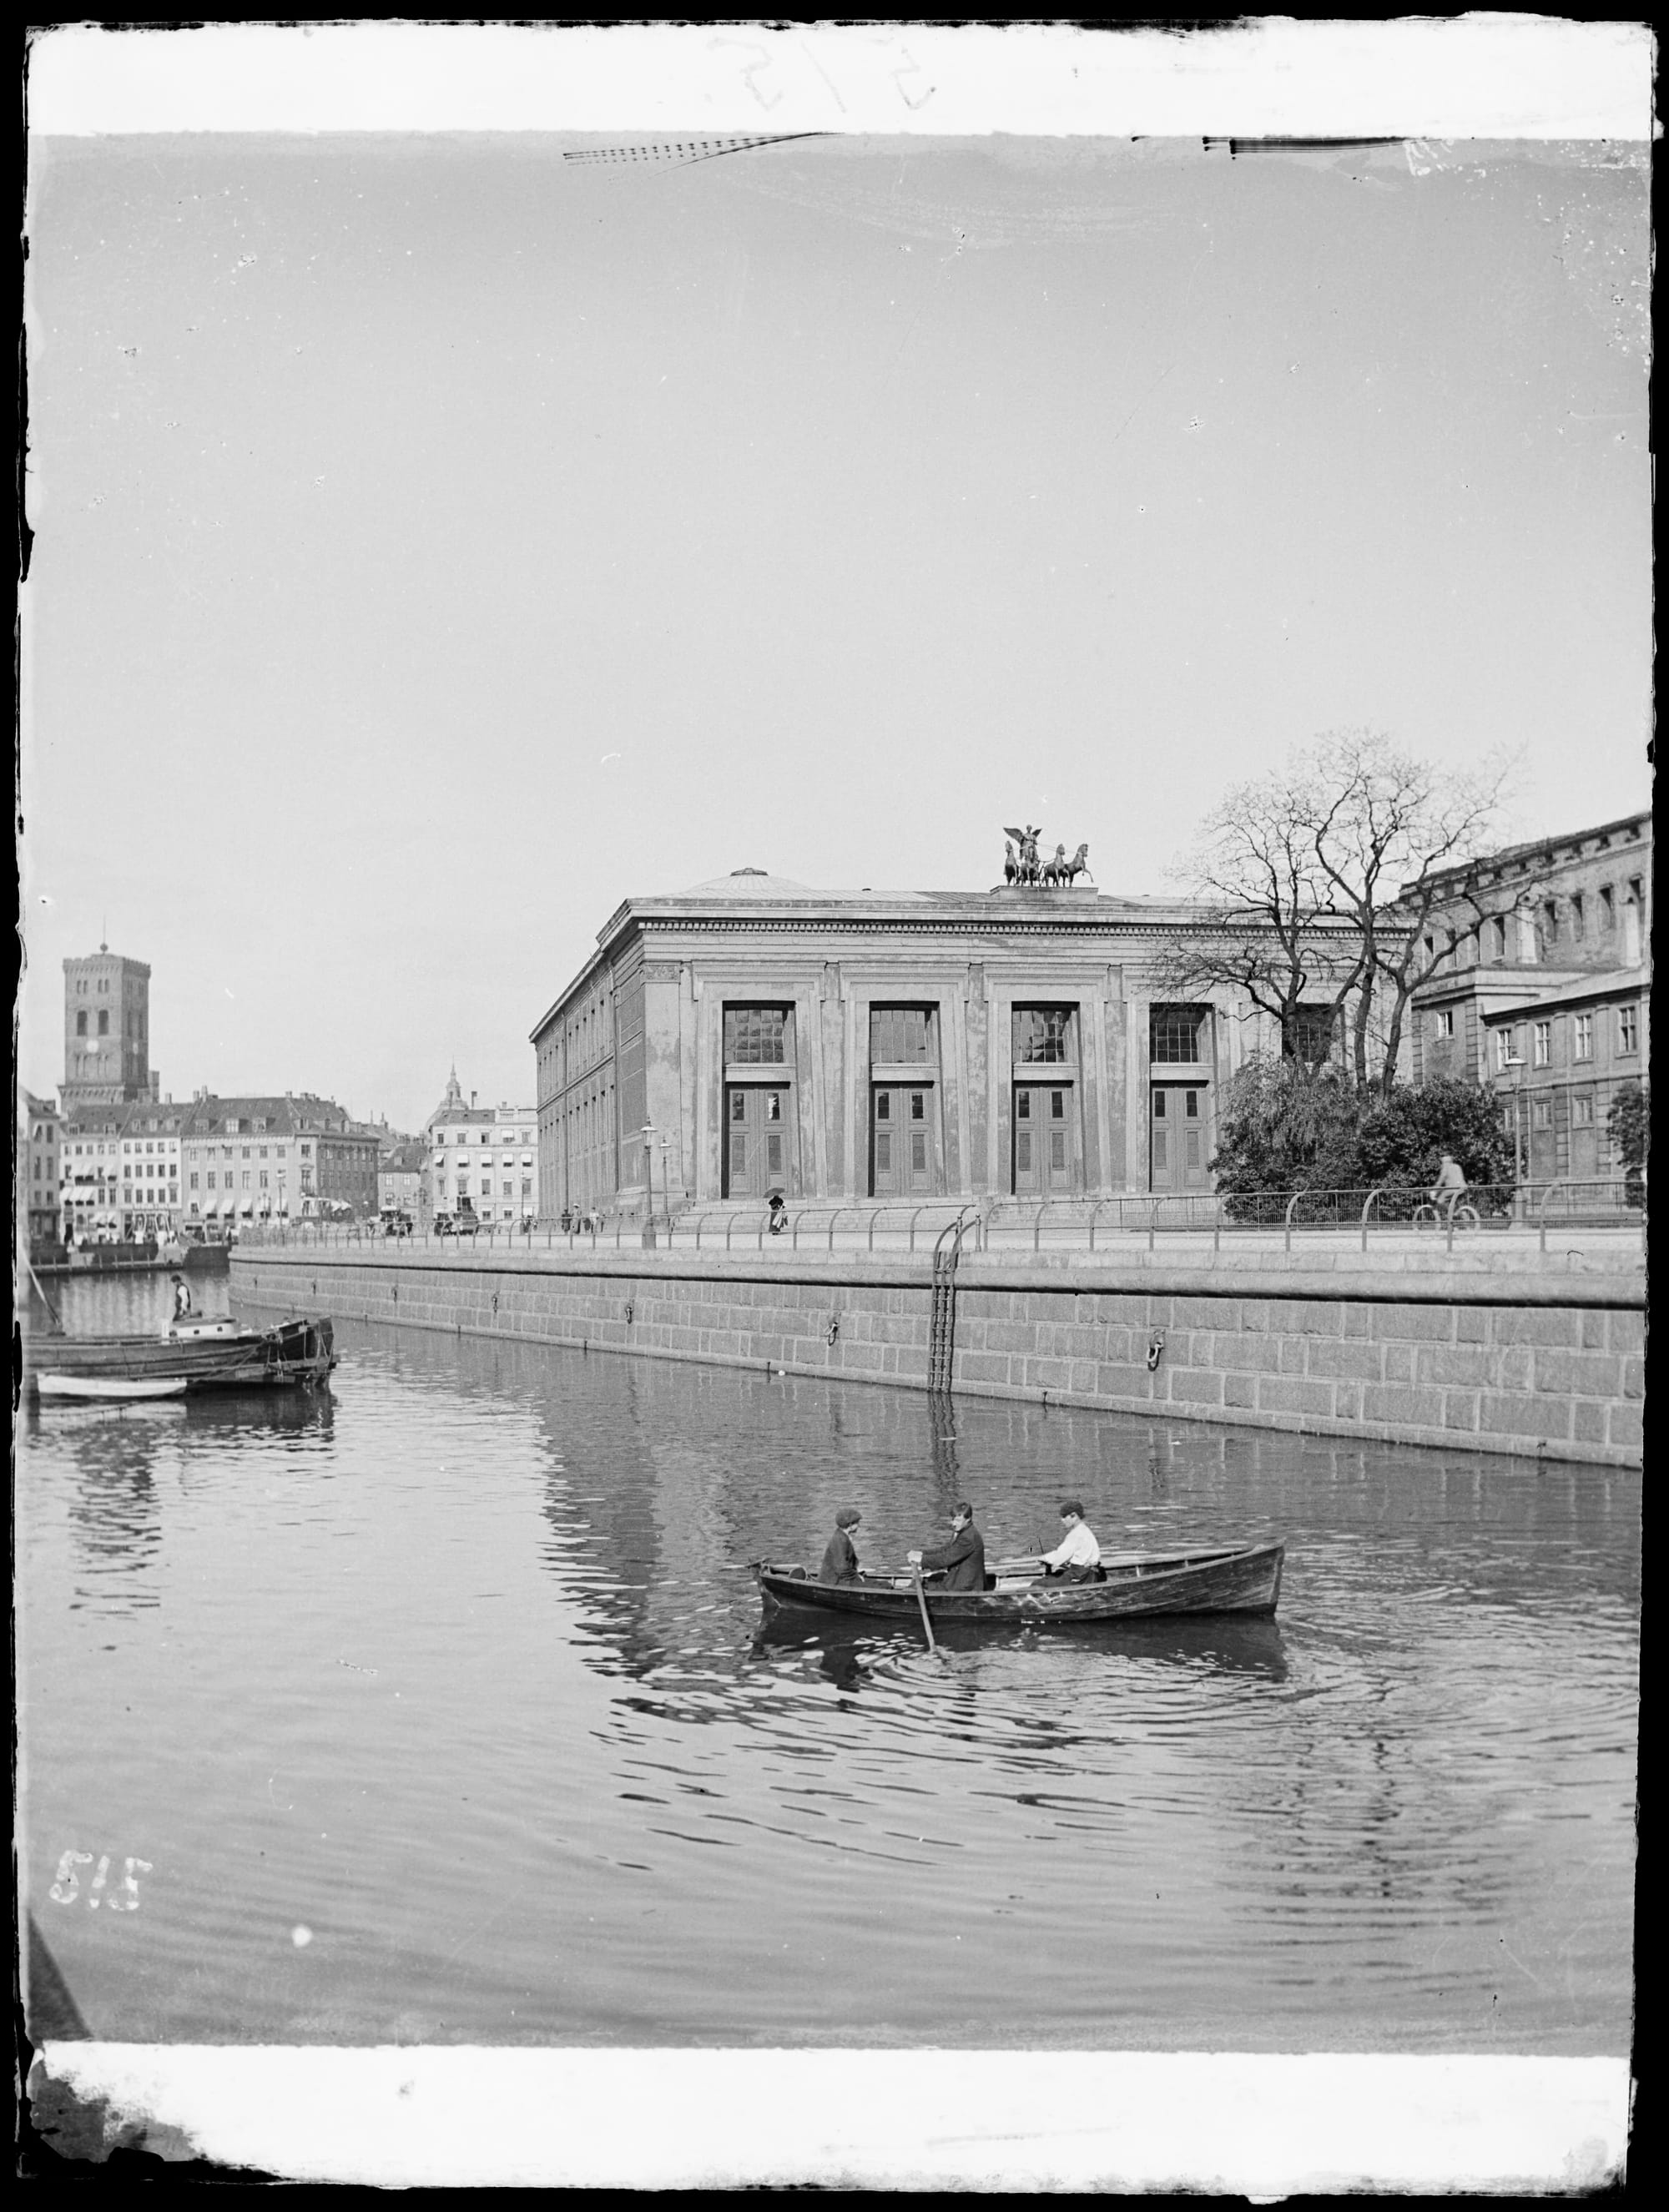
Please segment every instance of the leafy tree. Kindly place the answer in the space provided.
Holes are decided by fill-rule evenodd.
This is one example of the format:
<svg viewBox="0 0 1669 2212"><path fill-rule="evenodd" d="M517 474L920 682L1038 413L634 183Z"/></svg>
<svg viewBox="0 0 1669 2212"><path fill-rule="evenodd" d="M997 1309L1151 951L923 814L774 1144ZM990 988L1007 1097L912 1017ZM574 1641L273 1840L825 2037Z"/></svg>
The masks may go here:
<svg viewBox="0 0 1669 2212"><path fill-rule="evenodd" d="M1452 1152L1473 1188L1488 1188L1499 1202L1514 1186L1512 1145L1492 1095L1461 1080L1444 1079L1417 1089L1357 1090L1337 1070L1311 1077L1288 1061L1261 1054L1247 1060L1228 1086L1212 1170L1235 1218L1260 1218L1257 1200L1313 1190L1366 1192L1380 1187L1388 1196L1424 1194L1435 1181L1442 1152Z"/></svg>
<svg viewBox="0 0 1669 2212"><path fill-rule="evenodd" d="M1623 1166L1625 1200L1629 1204L1644 1206L1646 1191L1646 1175L1649 1148L1649 1091L1637 1080L1631 1080L1621 1085L1612 1100L1606 1121L1613 1155Z"/></svg>
<svg viewBox="0 0 1669 2212"><path fill-rule="evenodd" d="M1353 1164L1361 1187L1422 1193L1434 1183L1443 1152L1452 1153L1473 1188L1484 1186L1501 1197L1511 1193L1515 1179L1513 1141L1501 1122L1498 1104L1492 1094L1462 1080L1445 1079L1416 1088L1400 1086L1367 1103L1356 1132Z"/></svg>
<svg viewBox="0 0 1669 2212"><path fill-rule="evenodd" d="M1260 1218L1258 1199L1326 1186L1322 1170L1349 1152L1359 1117L1359 1098L1337 1069L1313 1073L1291 1059L1257 1053L1247 1059L1229 1083L1219 1122L1219 1149L1209 1164L1220 1190L1229 1195L1231 1214L1239 1219Z"/></svg>

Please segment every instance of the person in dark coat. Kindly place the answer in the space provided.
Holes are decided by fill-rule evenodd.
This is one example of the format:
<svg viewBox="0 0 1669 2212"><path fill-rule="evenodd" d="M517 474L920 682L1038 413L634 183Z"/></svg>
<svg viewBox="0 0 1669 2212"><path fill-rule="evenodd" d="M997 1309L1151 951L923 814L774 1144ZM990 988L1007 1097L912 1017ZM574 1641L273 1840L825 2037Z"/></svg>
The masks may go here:
<svg viewBox="0 0 1669 2212"><path fill-rule="evenodd" d="M910 1562L930 1572L944 1571L942 1589L947 1591L982 1591L987 1587L984 1538L973 1523L973 1507L964 1500L956 1505L952 1521L952 1536L949 1543L932 1550L911 1551L907 1556Z"/></svg>
<svg viewBox="0 0 1669 2212"><path fill-rule="evenodd" d="M825 1583L841 1583L858 1581L859 1569L856 1553L849 1532L861 1523L861 1515L856 1508L850 1505L840 1508L836 1516L836 1528L826 1547L819 1573L819 1580Z"/></svg>

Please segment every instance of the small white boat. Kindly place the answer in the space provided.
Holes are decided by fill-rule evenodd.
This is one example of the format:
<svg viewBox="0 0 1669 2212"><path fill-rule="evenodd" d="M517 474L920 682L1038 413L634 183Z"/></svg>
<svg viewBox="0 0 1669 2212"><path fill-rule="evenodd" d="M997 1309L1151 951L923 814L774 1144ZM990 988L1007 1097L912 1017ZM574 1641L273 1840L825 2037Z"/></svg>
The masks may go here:
<svg viewBox="0 0 1669 2212"><path fill-rule="evenodd" d="M149 1401L183 1396L187 1385L184 1377L156 1379L77 1376L47 1372L38 1375L37 1386L40 1398L81 1401Z"/></svg>

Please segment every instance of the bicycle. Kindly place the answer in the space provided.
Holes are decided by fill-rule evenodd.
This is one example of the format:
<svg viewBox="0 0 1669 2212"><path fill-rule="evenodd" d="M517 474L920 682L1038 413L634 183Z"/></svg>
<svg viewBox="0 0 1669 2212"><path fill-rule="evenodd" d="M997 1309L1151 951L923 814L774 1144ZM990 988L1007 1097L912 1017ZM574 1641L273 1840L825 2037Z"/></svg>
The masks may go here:
<svg viewBox="0 0 1669 2212"><path fill-rule="evenodd" d="M1428 1201L1416 1206L1411 1217L1416 1230L1444 1228L1447 1218L1447 1210ZM1481 1227L1481 1217L1477 1208L1467 1203L1459 1203L1453 1208L1453 1226L1465 1231L1476 1231Z"/></svg>

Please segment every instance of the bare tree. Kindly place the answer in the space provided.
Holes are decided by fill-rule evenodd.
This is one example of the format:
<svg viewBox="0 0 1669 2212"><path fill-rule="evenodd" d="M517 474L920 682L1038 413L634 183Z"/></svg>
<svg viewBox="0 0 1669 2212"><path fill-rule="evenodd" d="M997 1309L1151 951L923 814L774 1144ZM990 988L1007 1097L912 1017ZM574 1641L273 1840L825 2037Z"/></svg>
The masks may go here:
<svg viewBox="0 0 1669 2212"><path fill-rule="evenodd" d="M1348 1070L1358 1087L1392 1087L1410 998L1454 952L1453 938L1430 939L1433 914L1462 910L1474 935L1485 913L1471 867L1495 835L1509 763L1501 759L1476 770L1447 770L1416 758L1376 732L1331 732L1292 756L1283 769L1232 789L1205 819L1193 851L1178 870L1200 908L1197 920L1179 930L1159 965L1159 986L1181 995L1231 985L1278 1023L1284 1054L1301 1070L1313 1060L1312 1037L1344 1042Z"/></svg>
<svg viewBox="0 0 1669 2212"><path fill-rule="evenodd" d="M1386 1092L1393 1086L1410 1000L1455 954L1459 943L1477 933L1486 915L1476 865L1499 840L1503 792L1515 763L1501 754L1475 767L1447 769L1421 760L1377 732L1357 730L1327 734L1301 755L1298 783L1309 793L1307 824L1315 861L1327 885L1329 911L1350 922L1360 946L1363 969L1352 1011L1351 1063L1359 1086L1374 1080ZM1428 927L1440 910L1446 918L1441 942Z"/></svg>
<svg viewBox="0 0 1669 2212"><path fill-rule="evenodd" d="M1368 969L1359 934L1333 910L1326 873L1319 862L1313 835L1313 806L1308 783L1289 772L1280 772L1232 788L1205 818L1191 852L1174 871L1197 904L1197 917L1177 932L1155 966L1157 988L1181 998L1197 997L1215 988L1232 987L1276 1022L1285 1054L1302 1073L1327 1054L1308 1048L1310 1035L1335 1036Z"/></svg>

